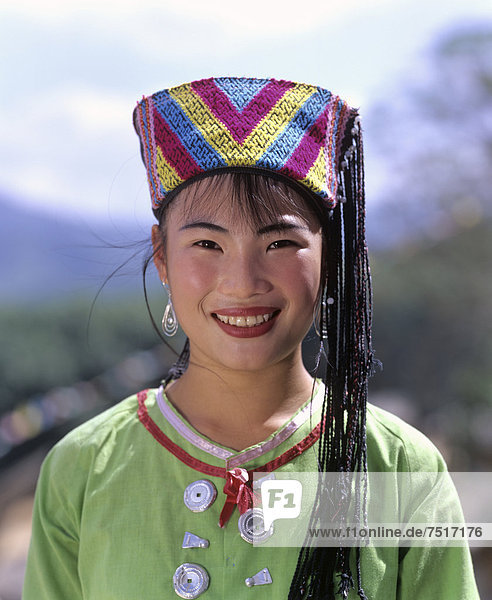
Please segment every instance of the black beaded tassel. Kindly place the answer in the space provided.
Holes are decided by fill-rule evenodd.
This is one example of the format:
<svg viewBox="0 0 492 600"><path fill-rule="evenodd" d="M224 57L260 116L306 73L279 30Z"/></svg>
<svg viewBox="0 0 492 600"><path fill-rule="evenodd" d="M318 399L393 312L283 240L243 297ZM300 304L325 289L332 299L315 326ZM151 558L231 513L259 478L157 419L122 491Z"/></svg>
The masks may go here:
<svg viewBox="0 0 492 600"><path fill-rule="evenodd" d="M365 233L365 208L363 150L359 119L355 118L349 124L342 153L343 159L339 167L339 202L333 211L330 222L329 259L322 299L319 332L322 353L326 356L326 371L323 377L326 389L322 415L323 426L319 443L318 466L320 474L316 498L308 529L319 527L322 512L326 523L325 491L323 472L336 472L341 474L337 490L330 490L332 500L335 493L337 518L343 526L344 513L350 501L352 477L356 477L354 505L356 516L364 521L366 513L367 459L366 446L366 417L367 383L373 369L373 354L371 344L372 293ZM354 585L349 559L351 548L312 547L307 537L300 553L289 593L288 600L321 599L334 600L336 594L345 599ZM356 554L358 596L362 600L367 600L361 584L360 549L354 549Z"/></svg>

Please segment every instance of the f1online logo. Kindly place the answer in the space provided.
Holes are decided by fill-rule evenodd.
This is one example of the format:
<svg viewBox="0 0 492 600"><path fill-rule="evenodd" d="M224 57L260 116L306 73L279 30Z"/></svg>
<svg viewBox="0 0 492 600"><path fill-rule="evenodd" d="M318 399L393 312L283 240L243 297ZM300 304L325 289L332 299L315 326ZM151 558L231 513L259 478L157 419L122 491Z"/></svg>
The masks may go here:
<svg viewBox="0 0 492 600"><path fill-rule="evenodd" d="M283 518L288 519L293 519L298 517L300 513L302 500L302 485L300 481L296 480L269 480L261 482L261 496L262 502L264 523L265 529L268 529L275 520Z"/></svg>

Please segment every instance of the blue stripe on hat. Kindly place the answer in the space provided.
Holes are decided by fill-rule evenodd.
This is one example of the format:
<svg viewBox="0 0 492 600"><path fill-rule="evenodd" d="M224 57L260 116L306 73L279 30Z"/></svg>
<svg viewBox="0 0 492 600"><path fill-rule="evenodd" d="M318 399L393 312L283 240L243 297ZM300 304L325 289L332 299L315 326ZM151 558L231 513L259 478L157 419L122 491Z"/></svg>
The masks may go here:
<svg viewBox="0 0 492 600"><path fill-rule="evenodd" d="M263 87L269 83L270 79L227 78L215 78L214 81L215 85L224 92L230 101L238 111L242 111Z"/></svg>
<svg viewBox="0 0 492 600"><path fill-rule="evenodd" d="M159 93L159 98L154 98L154 102L157 110L166 121L171 129L179 139L190 155L203 170L208 170L219 167L226 166L226 162L215 149L211 147L197 128L189 119L181 108L173 98L166 91Z"/></svg>
<svg viewBox="0 0 492 600"><path fill-rule="evenodd" d="M328 90L318 89L318 92L309 97L307 101L300 107L285 129L272 143L258 161L258 165L270 169L277 169L282 167L289 159L306 134L307 130L317 119L322 112L326 109L332 95ZM279 160L280 156L283 160L280 164Z"/></svg>

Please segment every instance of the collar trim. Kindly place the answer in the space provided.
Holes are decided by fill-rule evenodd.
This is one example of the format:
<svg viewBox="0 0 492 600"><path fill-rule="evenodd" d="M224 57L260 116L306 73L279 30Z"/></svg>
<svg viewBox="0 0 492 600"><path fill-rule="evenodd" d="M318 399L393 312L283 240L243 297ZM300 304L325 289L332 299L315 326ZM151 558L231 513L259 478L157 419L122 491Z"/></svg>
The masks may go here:
<svg viewBox="0 0 492 600"><path fill-rule="evenodd" d="M162 414L172 427L184 438L196 447L216 457L225 461L228 469L234 468L251 461L277 447L291 436L321 407L323 400L323 395L318 387L311 402L307 402L294 416L294 417L271 438L252 448L236 453L217 445L201 436L195 431L182 419L176 413L165 399L164 394L164 386L160 386L157 392L157 403Z"/></svg>
<svg viewBox="0 0 492 600"><path fill-rule="evenodd" d="M226 478L227 470L225 467L217 467L196 459L167 437L149 415L145 402L148 394L148 389L137 393L138 405L138 417L140 421L153 437L159 443L169 451L182 462L188 466L206 475ZM319 439L321 430L321 422L302 440L290 448L285 452L273 460L261 466L247 471L251 475L255 472L271 472L289 462L309 448Z"/></svg>

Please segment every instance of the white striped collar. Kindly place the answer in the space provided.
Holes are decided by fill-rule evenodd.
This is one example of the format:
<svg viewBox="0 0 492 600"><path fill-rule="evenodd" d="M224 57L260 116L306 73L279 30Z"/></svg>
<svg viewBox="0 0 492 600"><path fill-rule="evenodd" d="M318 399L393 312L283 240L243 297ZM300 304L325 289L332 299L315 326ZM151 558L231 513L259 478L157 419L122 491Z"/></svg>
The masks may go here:
<svg viewBox="0 0 492 600"><path fill-rule="evenodd" d="M251 461L277 447L299 429L321 407L324 396L323 384L319 383L312 399L306 402L289 421L263 442L238 452L226 448L217 444L201 435L184 420L171 405L165 396L163 385L157 391L157 403L162 414L169 424L185 439L196 447L215 457L225 461L227 469L234 468Z"/></svg>

